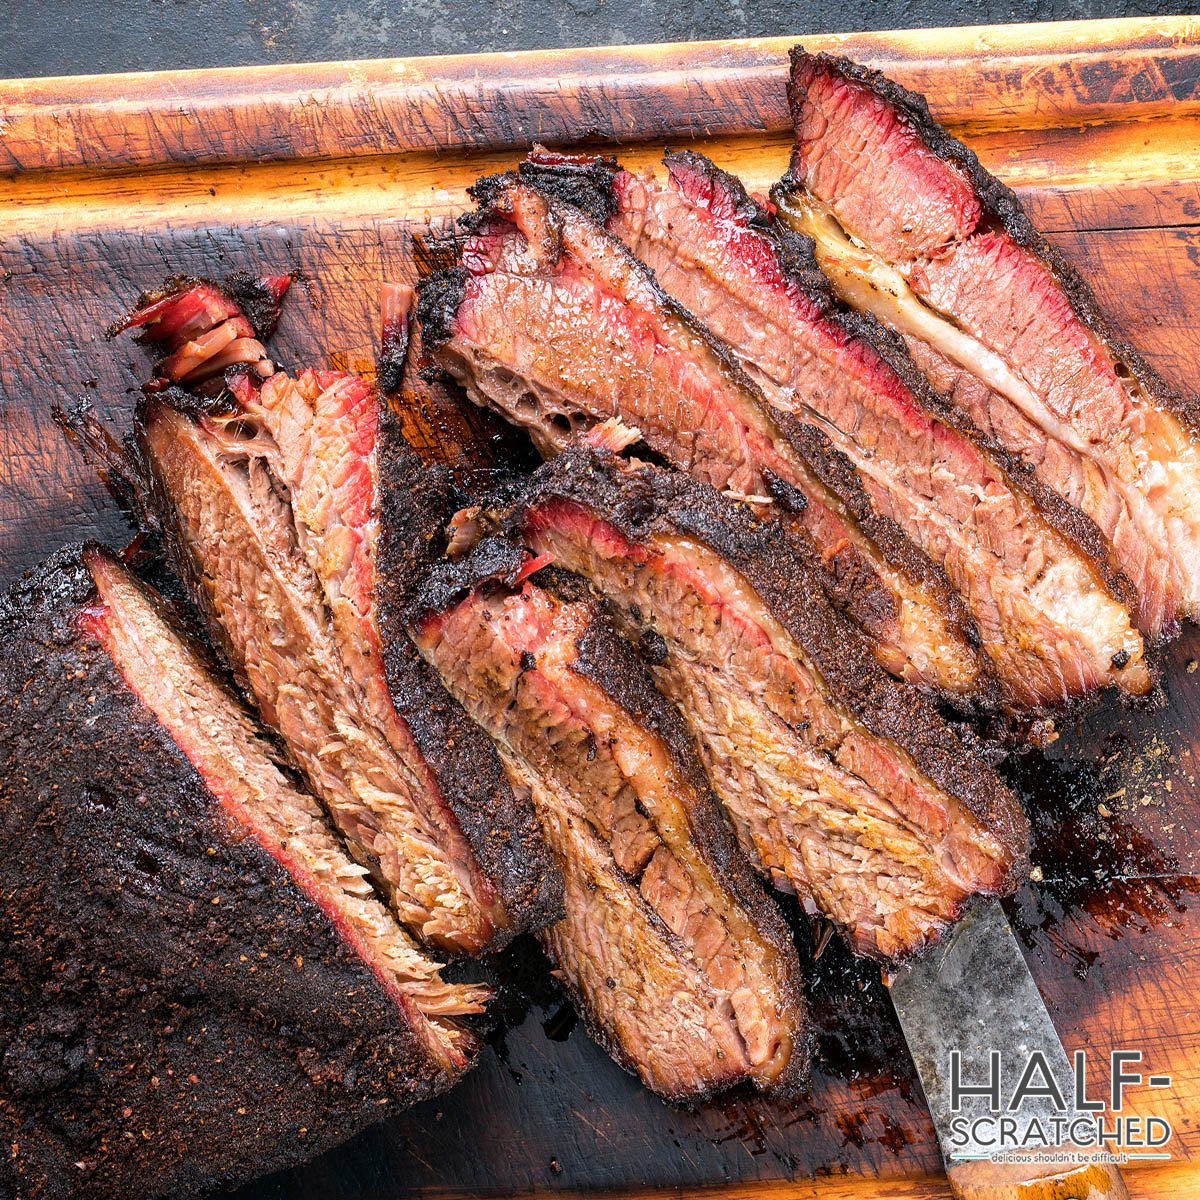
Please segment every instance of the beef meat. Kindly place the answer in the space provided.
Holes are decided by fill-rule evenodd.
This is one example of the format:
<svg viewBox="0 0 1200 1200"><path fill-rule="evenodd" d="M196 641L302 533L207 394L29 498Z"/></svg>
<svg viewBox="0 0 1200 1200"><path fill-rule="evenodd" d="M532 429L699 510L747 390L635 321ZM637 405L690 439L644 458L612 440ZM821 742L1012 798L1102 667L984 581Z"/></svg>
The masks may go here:
<svg viewBox="0 0 1200 1200"><path fill-rule="evenodd" d="M149 482L148 503L181 574L188 580L228 661L333 817L356 857L381 879L401 921L423 940L452 952L474 954L557 916L560 883L541 840L532 806L510 790L494 750L417 654L399 619L410 587L435 551L452 488L446 473L421 467L372 387L354 375L306 370L296 377L273 371L225 375L201 412L173 381L141 406L137 424L138 456ZM181 353L157 326L176 312L159 304L145 336L168 344L160 376ZM175 298L189 306L197 285L189 283Z"/></svg>
<svg viewBox="0 0 1200 1200"><path fill-rule="evenodd" d="M459 267L433 274L421 284L419 308L427 346L475 399L527 427L545 452L556 451L581 429L614 416L639 430L648 447L675 465L766 510L781 493L828 563L835 596L865 628L886 666L897 674L962 698L986 691L972 623L945 577L890 519L877 513L853 467L818 428L772 409L714 336L661 291L652 274L580 206L567 203L541 182L500 175L477 186L482 210L469 219Z"/></svg>
<svg viewBox="0 0 1200 1200"><path fill-rule="evenodd" d="M465 1069L477 1043L462 1019L482 1009L483 988L448 983L392 917L335 836L318 805L281 771L272 747L155 599L105 550L76 546L59 553L0 602L0 939L0 1195L46 1200L144 1200L206 1194L315 1155L400 1106L441 1091Z"/></svg>
<svg viewBox="0 0 1200 1200"><path fill-rule="evenodd" d="M1200 608L1200 406L1167 386L1119 336L1078 274L1035 230L1013 194L983 170L975 156L932 120L925 102L880 75L842 59L797 50L793 51L790 94L797 139L789 178L776 194L787 218L815 237L820 261L849 302L874 311L958 372L967 371L984 386L954 388L955 396L978 428L1030 463L1042 483L1091 518L1110 543L1117 564L1138 590L1137 620L1147 635L1167 635Z"/></svg>
<svg viewBox="0 0 1200 1200"><path fill-rule="evenodd" d="M615 635L578 579L542 572L538 586L524 578L541 563L502 539L488 538L459 562L438 568L414 610L414 637L451 689L498 744L515 787L531 794L566 879L566 918L540 936L598 1041L653 1090L672 1099L697 1098L749 1079L762 1090L786 1093L800 1080L808 1057L797 958L784 924L732 842L679 716L659 695L630 647Z"/></svg>
<svg viewBox="0 0 1200 1200"><path fill-rule="evenodd" d="M814 422L854 465L877 510L892 519L942 568L967 604L1010 707L1043 710L1113 683L1138 696L1152 688L1141 638L1124 603L1134 592L1108 565L1102 536L1088 519L1032 480L1039 503L1014 481L1011 457L982 449L976 431L932 390L899 342L869 317L838 310L813 256L811 241L777 222L730 176L701 155L687 152L666 155L667 184L610 167L607 182L611 213L606 226L654 271L661 285L730 346L772 404ZM562 176L572 169L559 158L547 168L534 157L533 169ZM595 185L604 185L598 163L588 171Z"/></svg>
<svg viewBox="0 0 1200 1200"><path fill-rule="evenodd" d="M276 370L263 343L273 334L281 312L281 302L291 283L291 276L254 277L244 272L234 272L221 284L184 275L170 276L159 291L143 293L134 309L106 330L109 339L131 329L142 329L142 339L158 349L159 368L146 390L161 391L177 386L198 396L197 407L219 406L224 398L227 372L236 371L263 380Z"/></svg>
<svg viewBox="0 0 1200 1200"><path fill-rule="evenodd" d="M939 935L973 895L1007 893L1025 877L1028 829L1019 805L991 768L978 759L920 695L888 678L865 652L841 615L822 602L800 548L778 525L758 522L745 510L696 480L646 464L630 465L608 452L579 445L538 470L508 516L509 528L534 551L587 578L608 603L624 634L641 645L655 681L690 724L710 778L752 862L780 888L794 892L842 928L858 953L894 958L911 955Z"/></svg>

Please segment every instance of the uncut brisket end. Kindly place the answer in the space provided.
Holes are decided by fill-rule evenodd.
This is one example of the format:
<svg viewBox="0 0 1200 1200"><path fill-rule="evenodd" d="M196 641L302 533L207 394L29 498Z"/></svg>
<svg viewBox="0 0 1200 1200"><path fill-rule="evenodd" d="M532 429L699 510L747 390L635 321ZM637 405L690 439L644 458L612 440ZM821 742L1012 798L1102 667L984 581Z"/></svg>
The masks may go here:
<svg viewBox="0 0 1200 1200"><path fill-rule="evenodd" d="M574 432L613 417L638 430L652 451L718 488L740 494L761 509L773 508L772 493L792 498L791 517L805 527L828 564L834 595L863 626L885 665L904 677L959 697L977 695L985 686L969 618L943 573L889 520L877 515L852 466L820 430L771 409L758 390L711 334L662 292L651 273L582 209L555 196L552 188L503 175L477 185L483 208L469 220L459 267L429 276L421 285L419 308L427 346L477 403L491 406L528 429L546 454L561 448Z"/></svg>
<svg viewBox="0 0 1200 1200"><path fill-rule="evenodd" d="M730 176L701 155L685 152L666 155L667 183L617 170L611 173L612 214L607 225L653 270L663 287L729 345L772 403L814 422L853 463L877 510L896 522L945 572L969 608L1010 708L1039 710L1063 704L1113 683L1136 695L1149 691L1152 680L1129 612L1114 593L1124 581L1112 578L1102 553L1085 556L1072 539L1079 527L1092 524L1051 492L1043 495L1044 509L1013 482L1003 461L979 447L967 422L956 417L912 364L901 344L870 318L836 309L807 239L777 222ZM1102 540L1093 525L1088 540L1093 551Z"/></svg>
<svg viewBox="0 0 1200 1200"><path fill-rule="evenodd" d="M76 546L61 552L0 600L0 702L0 976L0 1194L16 1197L140 1200L208 1194L316 1155L395 1109L446 1088L465 1068L476 1043L461 1017L481 1010L482 989L447 983L400 928L344 851L316 803L281 773L264 738L152 597L107 551Z"/></svg>
<svg viewBox="0 0 1200 1200"><path fill-rule="evenodd" d="M912 954L942 933L973 894L1007 894L1025 877L1028 829L1019 805L991 768L975 757L922 697L887 677L861 646L843 617L822 601L809 567L779 525L758 522L741 507L697 480L648 465L631 466L610 453L578 445L538 470L506 519L514 537L589 581L607 601L624 634L641 644L655 681L688 721L713 784L748 855L763 874L836 922L859 953L897 959Z"/></svg>
<svg viewBox="0 0 1200 1200"><path fill-rule="evenodd" d="M438 567L414 612L414 635L423 652L500 748L515 785L531 794L566 879L566 918L540 935L598 1041L657 1093L675 1099L701 1097L748 1080L764 1091L788 1092L806 1071L807 1046L797 958L784 924L732 841L679 716L657 692L631 647L616 636L578 578L542 571L538 586L523 577L538 564L512 543L490 537L459 562Z"/></svg>
<svg viewBox="0 0 1200 1200"><path fill-rule="evenodd" d="M1035 231L1014 194L983 170L975 156L932 120L925 102L882 76L842 59L810 54L793 50L790 95L797 137L789 178L777 194L788 217L816 237L818 257L847 300L876 312L942 363L943 382L954 385L954 371L969 371L983 386L953 388L975 425L1031 464L1040 482L1091 518L1111 544L1116 563L1138 591L1138 624L1148 635L1170 635L1179 619L1200 613L1200 407L1168 386L1118 334L1077 272Z"/></svg>
<svg viewBox="0 0 1200 1200"><path fill-rule="evenodd" d="M346 373L306 371L294 378L277 370L264 378L228 373L208 410L189 411L176 386L146 398L137 417L139 455L150 482L149 502L180 574L187 580L228 661L342 830L355 856L385 884L396 913L422 940L459 954L501 945L518 931L555 919L559 885L528 801L513 796L492 747L419 657L396 614L423 566L439 550L440 526L452 489L444 471L422 469L369 384Z"/></svg>

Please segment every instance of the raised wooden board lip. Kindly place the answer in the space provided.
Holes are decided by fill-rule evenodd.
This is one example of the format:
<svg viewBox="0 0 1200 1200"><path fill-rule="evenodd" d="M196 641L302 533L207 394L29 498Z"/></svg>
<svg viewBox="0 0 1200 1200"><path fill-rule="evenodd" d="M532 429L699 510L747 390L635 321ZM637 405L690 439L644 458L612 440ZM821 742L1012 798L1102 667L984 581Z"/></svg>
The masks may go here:
<svg viewBox="0 0 1200 1200"><path fill-rule="evenodd" d="M1200 17L1164 17L748 39L734 41L357 61L0 81L0 171L11 173L62 168L269 160L527 145L533 140L618 142L692 139L755 129L778 132L788 125L782 87L787 48L798 42L871 62L937 97L937 114L948 123L977 127L988 122L1048 125L1151 117L1163 111L1200 111ZM1084 96L1068 88L1032 90L1024 108L988 109L982 123L975 94L940 92L937 80L953 78L965 59L984 72L1036 72L1051 83L1065 62L1078 68L1117 51L1132 62L1126 91L1101 77ZM737 90L758 90L760 103L752 108L737 103ZM120 116L120 136L106 136L104 117ZM776 89L776 98L763 108L762 89ZM625 122L612 119L619 110L638 114ZM607 102L619 94L625 108ZM214 124L226 132L214 140Z"/></svg>

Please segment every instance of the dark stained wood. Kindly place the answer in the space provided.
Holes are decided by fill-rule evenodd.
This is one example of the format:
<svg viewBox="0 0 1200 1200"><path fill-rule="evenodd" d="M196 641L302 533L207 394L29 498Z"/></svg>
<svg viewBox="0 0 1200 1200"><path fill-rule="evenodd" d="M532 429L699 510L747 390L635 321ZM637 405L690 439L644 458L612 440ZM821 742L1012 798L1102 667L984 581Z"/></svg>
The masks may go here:
<svg viewBox="0 0 1200 1200"><path fill-rule="evenodd" d="M664 141L697 143L757 189L775 180L787 162L783 41L0 83L0 365L0 576L11 577L72 537L126 538L124 521L51 423L51 403L84 396L120 424L142 376L142 354L128 338L109 344L99 332L145 288L174 270L216 274L238 267L300 272L273 349L283 363L371 370L377 345L379 282L413 279L412 233L463 208L467 183L510 162L527 141L590 138L614 144L633 166L653 163ZM514 953L501 966L512 987L505 1030L454 1094L400 1116L312 1166L241 1193L243 1200L524 1194L715 1195L761 1200L890 1196L924 1200L949 1196L930 1124L877 973L831 946L811 970L810 989L822 1028L813 1094L792 1108L741 1096L691 1112L668 1109L620 1072L571 1022L537 965ZM869 59L931 93L931 103L1023 197L1040 223L1083 270L1147 356L1175 381L1200 386L1200 21L1184 19L866 35L808 41ZM1200 1196L1200 866L1200 798L1194 749L1200 706L1200 633L1192 629L1168 655L1165 708L1134 714L1111 704L1065 726L1060 743L1010 767L1035 812L1043 881L1018 895L1010 912L1068 1049L1134 1047L1175 1080L1170 1092L1132 1094L1133 1111L1167 1116L1176 1128L1173 1163L1126 1169L1132 1196ZM531 982L537 1003L516 1000L519 981Z"/></svg>

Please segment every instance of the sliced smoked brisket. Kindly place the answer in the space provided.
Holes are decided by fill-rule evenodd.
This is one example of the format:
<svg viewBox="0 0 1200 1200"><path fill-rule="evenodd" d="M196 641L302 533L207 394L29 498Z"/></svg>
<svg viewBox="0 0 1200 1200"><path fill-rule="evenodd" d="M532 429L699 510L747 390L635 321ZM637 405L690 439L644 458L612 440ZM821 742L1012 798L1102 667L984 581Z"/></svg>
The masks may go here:
<svg viewBox="0 0 1200 1200"><path fill-rule="evenodd" d="M435 554L450 487L445 473L421 467L373 388L356 376L337 372L224 371L194 392L181 391L170 364L187 357L173 326L178 306L193 309L199 285L193 281L140 309L128 323L145 326L144 336L168 355L157 367L164 386L142 403L137 422L138 457L149 483L148 506L230 665L340 828L356 857L382 881L400 921L430 944L468 955L501 944L520 930L555 919L559 886L528 800L512 795L494 750L415 651L398 617L423 564ZM187 331L197 345L211 336Z"/></svg>
<svg viewBox="0 0 1200 1200"><path fill-rule="evenodd" d="M507 517L510 530L534 551L585 577L607 601L623 633L641 645L656 683L689 722L709 776L749 856L766 876L836 922L859 953L901 958L918 950L947 927L972 895L1010 892L1025 876L1028 829L1016 799L916 692L895 682L867 655L843 617L825 603L793 538L692 478L648 465L631 465L610 453L578 445L538 470Z"/></svg>
<svg viewBox="0 0 1200 1200"><path fill-rule="evenodd" d="M450 688L497 743L515 787L531 795L566 880L566 918L540 935L597 1040L657 1093L674 1099L697 1098L750 1079L760 1090L787 1092L801 1079L808 1055L797 958L782 919L750 871L726 828L682 721L657 691L630 646L617 637L578 578L542 571L537 586L524 577L540 564L509 541L488 537L459 562L439 566L414 610L414 637Z"/></svg>
<svg viewBox="0 0 1200 1200"><path fill-rule="evenodd" d="M1012 480L1012 461L980 448L973 428L933 392L898 340L871 318L838 310L812 253L811 241L779 223L747 194L739 181L699 154L668 153L666 184L591 160L576 166L558 156L548 164L535 154L521 171L559 180L558 194L607 192L609 229L654 271L662 287L727 343L773 405L813 422L854 465L877 510L896 522L945 572L969 608L1010 708L1036 710L1062 705L1112 683L1140 696L1152 687L1140 636L1116 591L1132 599L1132 589L1107 568L1105 541L1089 520L1033 480L1041 505Z"/></svg>
<svg viewBox="0 0 1200 1200"><path fill-rule="evenodd" d="M897 674L957 697L979 696L988 690L969 617L944 575L888 518L879 515L851 464L819 429L773 409L720 343L661 290L652 274L580 207L566 203L540 182L499 175L476 186L482 209L467 220L459 267L432 274L421 284L419 309L426 346L478 404L488 404L528 430L546 453L562 448L574 432L613 417L638 430L652 451L718 488L739 494L762 510L771 509L773 494L811 536L828 565L835 596L865 629L885 665Z"/></svg>
<svg viewBox="0 0 1200 1200"><path fill-rule="evenodd" d="M775 194L784 216L815 238L818 259L848 301L877 314L905 334L934 374L983 432L1029 463L1042 483L1088 516L1111 543L1116 563L1138 591L1137 623L1149 636L1169 635L1180 620L1200 613L1200 407L1167 386L1119 336L1080 276L1033 227L1013 193L983 170L974 154L933 121L924 100L861 65L794 49L790 93L797 140L789 176ZM957 373L974 375L981 386L958 386Z"/></svg>
<svg viewBox="0 0 1200 1200"><path fill-rule="evenodd" d="M460 1018L481 1010L482 988L450 984L397 924L338 840L318 805L278 767L272 748L155 599L108 553L94 546L64 549L0 600L0 1107L0 1195L45 1200L178 1200L228 1187L318 1154L393 1110L446 1088L467 1066L476 1041Z"/></svg>

